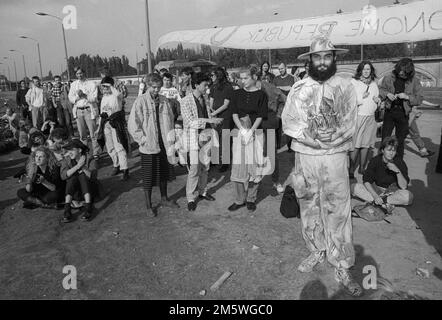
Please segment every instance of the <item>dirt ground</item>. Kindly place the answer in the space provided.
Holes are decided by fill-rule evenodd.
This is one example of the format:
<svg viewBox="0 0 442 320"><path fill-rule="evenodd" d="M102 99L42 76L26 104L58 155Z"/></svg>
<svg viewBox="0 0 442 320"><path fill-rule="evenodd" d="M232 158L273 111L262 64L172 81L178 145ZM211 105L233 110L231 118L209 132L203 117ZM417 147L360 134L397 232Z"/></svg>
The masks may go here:
<svg viewBox="0 0 442 320"><path fill-rule="evenodd" d="M99 177L105 190L105 198L96 205L97 213L91 222L76 221L66 225L61 224L62 210L25 210L17 199L18 181L12 177L24 164L25 156L16 151L0 156L0 299L339 299L352 299L342 291L334 280L332 267L325 262L308 275L297 272L297 265L309 254L301 235L299 219L285 219L279 212L281 197L272 188L270 177L265 178L260 188L257 210L251 214L245 208L233 213L226 209L234 201L228 173L220 174L215 170L210 170L210 192L217 198L215 202L200 201L195 212L187 212L185 197L186 172L181 168L177 169L177 179L168 185L168 193L181 207L175 210L159 208L158 218L148 218L145 213L138 152L134 152L130 160L131 180L121 182L121 176L110 177L111 163L109 157L103 157L100 163ZM442 299L442 244L441 239L442 175L434 173L437 154L428 160L420 158L411 140L407 140L405 160L409 167L412 191L415 196L414 204L406 208L397 208L387 222L367 222L361 219L353 219L354 244L357 255L353 274L360 284L365 275L361 270L370 264L376 268L378 277L389 281L395 292L388 297L394 299ZM441 132L442 114L441 110L426 110L418 122L428 149L438 152ZM61 284L65 275L62 271L65 265L75 265L78 275L77 290L66 291ZM286 178L291 168L291 155L285 151L281 153L281 177ZM233 273L216 292L211 292L210 287L226 270ZM380 299L385 290L367 290L362 299ZM429 279L415 274L418 267L429 270ZM159 190L154 190L154 204L159 202ZM201 290L206 290L206 295L200 295Z"/></svg>

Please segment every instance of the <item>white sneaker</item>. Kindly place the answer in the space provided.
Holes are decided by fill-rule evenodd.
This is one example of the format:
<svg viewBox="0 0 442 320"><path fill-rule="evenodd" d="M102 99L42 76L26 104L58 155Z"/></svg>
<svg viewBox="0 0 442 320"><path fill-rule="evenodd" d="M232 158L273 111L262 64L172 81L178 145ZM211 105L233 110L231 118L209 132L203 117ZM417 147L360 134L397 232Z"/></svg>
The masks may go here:
<svg viewBox="0 0 442 320"><path fill-rule="evenodd" d="M363 293L363 291L361 287L352 277L348 269L340 268L335 268L335 280L343 286L349 294L355 297L360 297Z"/></svg>
<svg viewBox="0 0 442 320"><path fill-rule="evenodd" d="M305 273L312 272L313 268L319 263L322 263L324 260L325 254L322 250L321 252L315 252L311 253L305 260L304 259L298 267L298 271Z"/></svg>

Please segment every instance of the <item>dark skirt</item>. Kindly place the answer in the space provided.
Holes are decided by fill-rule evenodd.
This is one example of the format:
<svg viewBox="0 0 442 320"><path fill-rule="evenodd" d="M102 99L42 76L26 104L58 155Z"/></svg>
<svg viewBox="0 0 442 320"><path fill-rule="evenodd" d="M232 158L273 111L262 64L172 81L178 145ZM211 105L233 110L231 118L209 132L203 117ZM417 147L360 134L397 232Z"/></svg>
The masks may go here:
<svg viewBox="0 0 442 320"><path fill-rule="evenodd" d="M141 157L141 167L143 183L143 188L146 190L152 190L152 186L159 186L160 181L167 181L169 174L169 164L166 153L163 149L160 153L154 154L146 154L140 153Z"/></svg>

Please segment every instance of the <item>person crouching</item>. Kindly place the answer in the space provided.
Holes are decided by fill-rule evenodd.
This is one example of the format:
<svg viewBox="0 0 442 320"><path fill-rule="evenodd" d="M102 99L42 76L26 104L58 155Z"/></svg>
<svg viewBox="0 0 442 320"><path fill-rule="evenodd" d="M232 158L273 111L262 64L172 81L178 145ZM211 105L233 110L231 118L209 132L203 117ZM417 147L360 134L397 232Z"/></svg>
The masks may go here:
<svg viewBox="0 0 442 320"><path fill-rule="evenodd" d="M79 139L73 139L64 146L62 147L66 150L65 157L61 162L61 179L66 181L64 216L62 220L63 223L67 223L72 222L71 204L74 194L79 190L80 190L84 198L86 210L81 219L88 222L92 216L93 209L90 178L91 178L91 173L87 167L87 157L88 147L84 145Z"/></svg>

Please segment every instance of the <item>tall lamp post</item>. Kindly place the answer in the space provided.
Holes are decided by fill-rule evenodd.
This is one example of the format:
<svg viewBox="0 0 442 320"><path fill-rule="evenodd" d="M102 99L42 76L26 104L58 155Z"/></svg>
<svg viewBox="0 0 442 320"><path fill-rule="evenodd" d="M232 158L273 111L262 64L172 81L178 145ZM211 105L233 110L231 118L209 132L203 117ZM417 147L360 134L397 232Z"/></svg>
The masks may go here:
<svg viewBox="0 0 442 320"><path fill-rule="evenodd" d="M43 78L42 69L41 57L39 44L38 40L35 39L30 37L24 36L20 36L20 38L24 39L28 39L36 42L37 44L38 55L39 61L40 73L40 77Z"/></svg>
<svg viewBox="0 0 442 320"><path fill-rule="evenodd" d="M70 75L68 59L68 55L67 46L66 42L65 31L62 18L61 18L57 16L41 12L37 12L36 14L40 16L47 16L52 17L60 21L61 23L63 38L64 43L65 55L67 71L68 81L70 81Z"/></svg>
<svg viewBox="0 0 442 320"><path fill-rule="evenodd" d="M8 78L9 90L12 91L11 83L11 79L10 72L9 64L5 64L7 65L8 74ZM4 57L4 59L7 59L7 57Z"/></svg>
<svg viewBox="0 0 442 320"><path fill-rule="evenodd" d="M24 72L25 82L27 77L26 69L25 60L24 53L18 50L12 49L8 51L13 52L17 52L22 53L23 64L24 70Z"/></svg>
<svg viewBox="0 0 442 320"><path fill-rule="evenodd" d="M138 59L138 53L137 51L138 47L137 45L136 54L136 63L137 77L137 81L140 82L139 75L139 71L140 73L138 62L139 62ZM141 42L140 47L143 47L143 43L142 44Z"/></svg>
<svg viewBox="0 0 442 320"><path fill-rule="evenodd" d="M147 45L147 51L148 69L148 73L151 73L152 71L151 52L150 35L149 22L149 17L148 0L145 0L146 19L146 27Z"/></svg>
<svg viewBox="0 0 442 320"><path fill-rule="evenodd" d="M3 74L5 78L6 78L5 72L3 68ZM6 80L5 81L5 90L6 88ZM1 65L4 65L2 64L4 63L0 62Z"/></svg>
<svg viewBox="0 0 442 320"><path fill-rule="evenodd" d="M17 73L15 59L13 60L15 75L16 88L18 88L18 82ZM9 59L8 57L4 57L4 59Z"/></svg>

